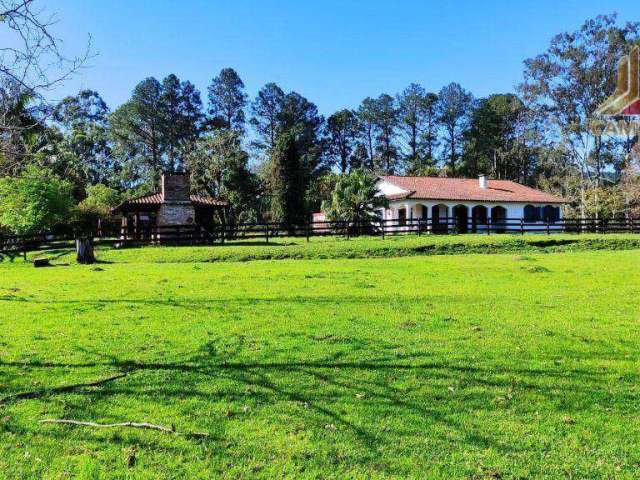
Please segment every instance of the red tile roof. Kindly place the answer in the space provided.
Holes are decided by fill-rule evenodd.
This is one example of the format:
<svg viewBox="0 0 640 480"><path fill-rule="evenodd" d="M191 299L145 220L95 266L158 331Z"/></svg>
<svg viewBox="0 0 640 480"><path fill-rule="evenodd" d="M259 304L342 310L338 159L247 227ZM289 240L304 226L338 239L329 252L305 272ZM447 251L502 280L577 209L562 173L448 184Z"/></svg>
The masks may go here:
<svg viewBox="0 0 640 480"><path fill-rule="evenodd" d="M190 199L193 204L199 206L227 206L228 203L225 201L217 199L210 197L194 195L190 195Z"/></svg>
<svg viewBox="0 0 640 480"><path fill-rule="evenodd" d="M164 201L162 193L156 193L149 195L130 199L123 202L111 210L114 212L134 206L160 206ZM190 201L195 206L226 206L227 202L210 197L195 195L190 195Z"/></svg>
<svg viewBox="0 0 640 480"><path fill-rule="evenodd" d="M484 189L480 188L479 179L456 178L395 176L382 176L378 178L402 189L406 192L386 196L390 200L403 199L446 200L469 201L544 203L567 203L566 199L507 180L488 180L488 188Z"/></svg>

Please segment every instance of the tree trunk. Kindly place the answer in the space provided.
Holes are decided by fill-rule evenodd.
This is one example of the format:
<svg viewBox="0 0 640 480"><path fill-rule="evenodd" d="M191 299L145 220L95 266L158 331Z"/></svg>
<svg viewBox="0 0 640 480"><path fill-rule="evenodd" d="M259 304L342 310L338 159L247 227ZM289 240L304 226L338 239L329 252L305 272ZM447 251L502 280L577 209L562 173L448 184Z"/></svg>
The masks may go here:
<svg viewBox="0 0 640 480"><path fill-rule="evenodd" d="M93 239L89 237L82 237L77 239L76 240L76 244L77 262L80 264L91 264L95 263L95 258L93 246Z"/></svg>

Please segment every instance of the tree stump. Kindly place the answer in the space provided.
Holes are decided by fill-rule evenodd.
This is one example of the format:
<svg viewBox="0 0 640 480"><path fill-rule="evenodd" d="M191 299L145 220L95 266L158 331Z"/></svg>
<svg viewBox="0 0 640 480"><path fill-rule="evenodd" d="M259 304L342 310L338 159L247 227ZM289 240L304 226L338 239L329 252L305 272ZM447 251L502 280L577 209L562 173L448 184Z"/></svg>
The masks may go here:
<svg viewBox="0 0 640 480"><path fill-rule="evenodd" d="M91 264L95 263L95 258L93 246L93 238L81 237L83 238L77 238L75 242L76 244L76 252L77 254L76 259L79 264Z"/></svg>
<svg viewBox="0 0 640 480"><path fill-rule="evenodd" d="M50 262L48 258L36 258L33 260L33 264L35 268L38 268L51 266Z"/></svg>

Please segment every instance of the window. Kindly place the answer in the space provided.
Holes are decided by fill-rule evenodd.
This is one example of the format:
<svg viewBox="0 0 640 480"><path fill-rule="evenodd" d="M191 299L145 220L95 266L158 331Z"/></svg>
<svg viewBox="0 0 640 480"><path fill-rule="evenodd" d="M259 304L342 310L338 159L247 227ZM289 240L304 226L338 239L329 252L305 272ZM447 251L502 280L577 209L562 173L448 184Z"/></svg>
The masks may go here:
<svg viewBox="0 0 640 480"><path fill-rule="evenodd" d="M539 212L538 208L537 208L532 205L526 205L524 208L524 220L528 222L535 222L539 220Z"/></svg>

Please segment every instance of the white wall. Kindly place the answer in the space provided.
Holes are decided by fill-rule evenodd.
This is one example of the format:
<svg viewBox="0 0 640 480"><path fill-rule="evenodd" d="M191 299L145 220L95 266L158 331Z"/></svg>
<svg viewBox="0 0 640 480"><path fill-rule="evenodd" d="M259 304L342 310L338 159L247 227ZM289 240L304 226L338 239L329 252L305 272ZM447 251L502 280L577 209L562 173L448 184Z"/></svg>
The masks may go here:
<svg viewBox="0 0 640 480"><path fill-rule="evenodd" d="M541 203L513 203L462 201L442 201L432 200L426 201L401 199L401 200L390 200L388 207L384 212L383 219L394 219L398 218L398 210L402 208L407 208L407 219L418 219L422 218L422 211L423 207L428 207L428 213L427 218L432 218L432 207L439 204L447 206L447 213L441 205L440 217L453 217L453 208L458 205L463 205L467 207L468 211L468 216L471 217L473 207L480 205L487 207L487 216L491 219L491 209L496 206L503 206L506 210L506 218L513 219L519 219L524 218L524 208L526 205L541 206L543 207L549 204ZM525 225L525 229L536 229L533 225L529 226ZM560 218L562 218L562 210L560 207ZM542 225L545 223L541 220L538 224Z"/></svg>

